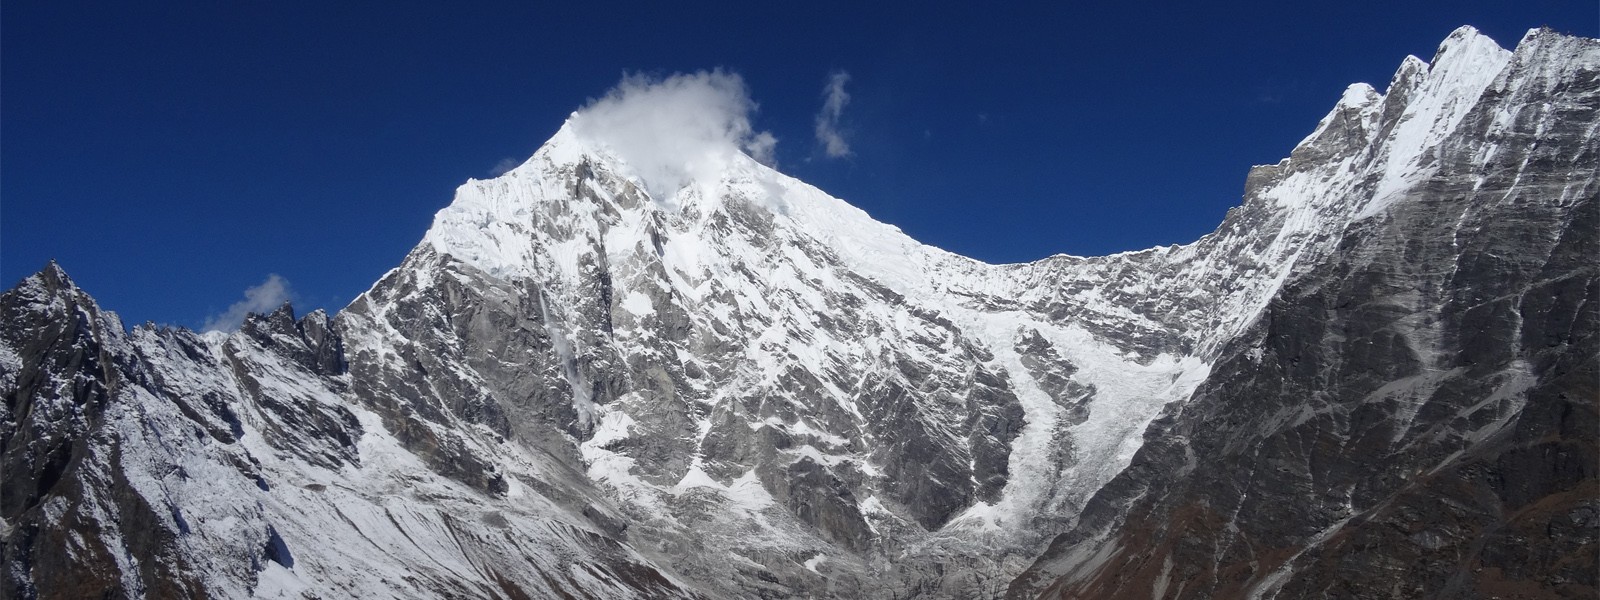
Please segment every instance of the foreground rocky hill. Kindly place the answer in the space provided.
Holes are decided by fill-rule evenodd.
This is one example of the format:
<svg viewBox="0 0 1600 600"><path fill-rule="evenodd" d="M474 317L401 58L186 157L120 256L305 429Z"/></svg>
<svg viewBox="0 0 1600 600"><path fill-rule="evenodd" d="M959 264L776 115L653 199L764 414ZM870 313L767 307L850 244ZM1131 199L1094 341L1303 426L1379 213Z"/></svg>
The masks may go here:
<svg viewBox="0 0 1600 600"><path fill-rule="evenodd" d="M1532 31L1512 53L1464 27L1429 62L1406 60L1385 93L1355 85L1286 161L1250 171L1244 201L1215 232L1192 244L1095 258L1059 256L1021 265L989 265L934 249L724 144L698 145L662 168L617 137L599 109L580 111L526 163L493 180L468 182L403 262L337 315L256 314L231 335L121 324L53 265L0 296L0 519L5 597L1033 597L1435 596L1594 593L1596 552L1596 181L1600 54L1596 41Z"/></svg>

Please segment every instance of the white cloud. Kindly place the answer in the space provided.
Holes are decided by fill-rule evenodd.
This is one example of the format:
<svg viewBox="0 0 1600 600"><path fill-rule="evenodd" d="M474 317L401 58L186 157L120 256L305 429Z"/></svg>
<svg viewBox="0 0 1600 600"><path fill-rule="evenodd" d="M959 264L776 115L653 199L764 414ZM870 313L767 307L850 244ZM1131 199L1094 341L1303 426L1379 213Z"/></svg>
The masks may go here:
<svg viewBox="0 0 1600 600"><path fill-rule="evenodd" d="M634 169L652 196L661 201L669 201L686 183L705 177L715 177L734 154L742 152L770 165L777 140L769 133L755 131L749 117L757 108L739 75L718 70L658 78L640 74L629 74L605 96L592 101L577 112L571 122L577 135L603 142Z"/></svg>
<svg viewBox="0 0 1600 600"><path fill-rule="evenodd" d="M249 313L268 313L280 307L294 295L287 280L276 274L269 274L266 280L258 285L247 288L244 293L245 299L233 304L222 314L209 316L202 327L202 331L232 331L238 328Z"/></svg>
<svg viewBox="0 0 1600 600"><path fill-rule="evenodd" d="M823 92L824 98L823 107L816 117L815 130L816 137L828 157L837 158L848 156L851 152L849 145L839 127L839 123L842 112L851 98L844 88L850 77L848 73L843 71L837 71L831 74Z"/></svg>
<svg viewBox="0 0 1600 600"><path fill-rule="evenodd" d="M524 160L513 157L508 157L500 159L490 170L489 173L491 177L498 177L521 165Z"/></svg>
<svg viewBox="0 0 1600 600"><path fill-rule="evenodd" d="M775 164L775 149L778 139L769 132L762 131L756 134L743 145L746 153L759 162L770 166Z"/></svg>

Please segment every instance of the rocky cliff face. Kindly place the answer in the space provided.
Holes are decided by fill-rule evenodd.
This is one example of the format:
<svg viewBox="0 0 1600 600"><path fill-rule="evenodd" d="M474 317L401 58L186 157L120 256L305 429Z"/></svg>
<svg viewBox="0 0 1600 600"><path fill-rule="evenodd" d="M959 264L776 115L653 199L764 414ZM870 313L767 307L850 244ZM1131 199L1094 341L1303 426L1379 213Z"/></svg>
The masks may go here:
<svg viewBox="0 0 1600 600"><path fill-rule="evenodd" d="M598 532L580 512L537 495L503 499L479 493L464 482L441 476L401 446L404 430L389 433L373 410L351 402L352 377L341 368L338 332L320 311L296 321L287 308L252 318L233 336L203 336L145 325L127 332L113 314L102 311L53 264L0 297L4 319L5 410L0 442L4 447L5 598L361 596L381 589L400 596L554 597L560 595L690 597L633 552Z"/></svg>
<svg viewBox="0 0 1600 600"><path fill-rule="evenodd" d="M1130 466L1094 497L1074 530L1064 536L1011 588L1012 597L1181 598L1238 597L1590 597L1597 592L1597 383L1597 235L1600 219L1596 125L1600 103L1600 43L1534 31L1507 57L1458 32L1431 66L1408 60L1383 98L1363 92L1318 139L1284 164L1346 156L1358 178L1351 202L1365 207L1340 237L1336 251L1283 286L1254 324L1224 345L1210 376L1189 401L1167 408ZM1398 177L1393 170L1398 147L1415 138L1417 106L1454 104L1455 124L1429 128L1429 140ZM1463 55L1500 56L1477 92L1437 100L1438 80L1466 72Z"/></svg>
<svg viewBox="0 0 1600 600"><path fill-rule="evenodd" d="M699 156L691 175L664 187L578 114L525 164L496 179L467 183L404 262L334 317L277 310L225 336L143 326L127 330L52 266L0 297L1 507L6 597L354 596L437 597L997 597L1003 595L1232 595L1236 592L1311 594L1356 572L1438 593L1593 585L1576 567L1594 563L1594 294L1596 70L1594 42L1534 33L1512 54L1464 28L1429 63L1407 61L1386 94L1355 85L1288 160L1250 172L1243 205L1197 243L1097 258L1060 256L1022 265L987 265L922 245L846 204L732 150ZM1427 552L1356 553L1398 537ZM1396 576L1419 561L1438 567L1434 580Z"/></svg>

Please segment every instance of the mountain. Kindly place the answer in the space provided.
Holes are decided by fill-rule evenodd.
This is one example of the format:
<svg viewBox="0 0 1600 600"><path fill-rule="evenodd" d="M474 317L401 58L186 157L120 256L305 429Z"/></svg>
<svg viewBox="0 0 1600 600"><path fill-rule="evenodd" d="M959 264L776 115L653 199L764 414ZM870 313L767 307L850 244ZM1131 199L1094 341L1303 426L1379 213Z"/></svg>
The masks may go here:
<svg viewBox="0 0 1600 600"><path fill-rule="evenodd" d="M1596 475L1600 358L1597 333L1600 216L1596 128L1600 99L1600 43L1534 30L1509 54L1463 29L1446 41L1430 66L1414 59L1402 65L1384 96L1356 88L1284 166L1336 157L1356 183L1351 192L1361 209L1342 233L1335 252L1285 282L1252 325L1223 345L1208 377L1187 401L1167 406L1129 466L1093 497L1073 530L1057 538L1042 558L1011 586L1010 597L1112 598L1319 597L1359 598L1594 597L1600 498Z"/></svg>
<svg viewBox="0 0 1600 600"><path fill-rule="evenodd" d="M336 315L254 314L233 334L121 324L52 264L0 297L0 481L5 597L936 597L1308 595L1343 585L1354 595L1578 593L1595 589L1595 256L1600 43L1534 31L1511 53L1464 27L1429 62L1407 59L1385 93L1355 85L1286 160L1250 170L1243 201L1213 233L1191 244L1092 258L1059 255L1028 264L990 265L929 247L726 144L672 146L669 154L642 152L593 112L579 111L528 161L497 178L465 184L404 261Z"/></svg>

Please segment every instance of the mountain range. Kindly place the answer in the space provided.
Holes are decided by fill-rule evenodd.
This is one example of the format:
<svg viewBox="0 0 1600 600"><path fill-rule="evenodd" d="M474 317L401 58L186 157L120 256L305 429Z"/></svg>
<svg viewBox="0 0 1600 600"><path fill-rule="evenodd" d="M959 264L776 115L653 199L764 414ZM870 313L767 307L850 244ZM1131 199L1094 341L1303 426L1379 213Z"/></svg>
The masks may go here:
<svg viewBox="0 0 1600 600"><path fill-rule="evenodd" d="M725 143L648 161L595 115L580 110L528 160L499 177L466 183L402 262L339 312L252 314L235 333L123 324L53 263L0 296L0 517L2 597L789 598L1338 598L1591 597L1600 589L1600 412L1600 204L1600 41L1535 29L1509 51L1467 26L1452 33L1431 60L1406 58L1384 91L1354 84L1285 160L1249 170L1242 201L1213 232L1192 243L1100 257L1055 256L1024 264L992 265L933 248Z"/></svg>

